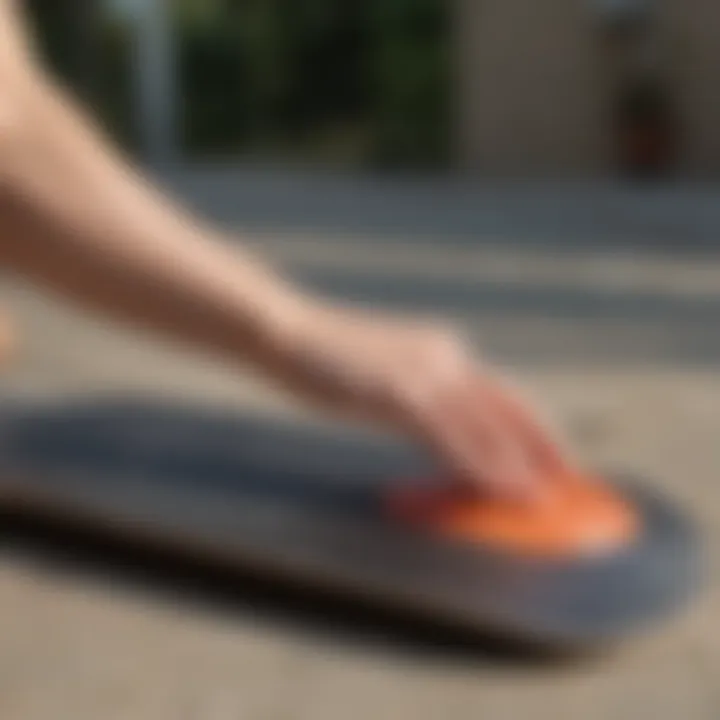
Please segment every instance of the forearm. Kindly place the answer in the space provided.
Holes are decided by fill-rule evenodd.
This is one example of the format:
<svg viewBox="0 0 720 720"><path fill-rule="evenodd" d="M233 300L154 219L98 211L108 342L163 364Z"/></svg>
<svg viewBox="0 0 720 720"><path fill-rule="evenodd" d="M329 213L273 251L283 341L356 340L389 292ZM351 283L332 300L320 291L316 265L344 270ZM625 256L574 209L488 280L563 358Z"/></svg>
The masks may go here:
<svg viewBox="0 0 720 720"><path fill-rule="evenodd" d="M66 98L39 73L16 81L9 106L17 121L0 152L0 254L5 264L86 305L129 321L146 325L179 339L239 357L257 355L292 323L302 304L297 294L264 266L217 239L217 233L180 209L152 188L130 166Z"/></svg>

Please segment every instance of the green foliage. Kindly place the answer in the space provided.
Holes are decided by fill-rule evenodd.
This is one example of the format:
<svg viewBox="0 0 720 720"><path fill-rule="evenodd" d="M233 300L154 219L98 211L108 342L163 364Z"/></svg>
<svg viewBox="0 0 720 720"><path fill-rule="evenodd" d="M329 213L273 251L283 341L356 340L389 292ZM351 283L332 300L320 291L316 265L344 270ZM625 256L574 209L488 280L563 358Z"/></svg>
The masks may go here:
<svg viewBox="0 0 720 720"><path fill-rule="evenodd" d="M184 142L192 155L250 155L378 167L442 166L446 161L449 131L449 2L445 0L174 0L173 9L178 38ZM58 71L80 90L87 90L109 126L128 142L132 142L129 27L100 12L95 0L30 0L40 25L44 48Z"/></svg>
<svg viewBox="0 0 720 720"><path fill-rule="evenodd" d="M414 164L441 163L446 160L449 99L449 32L445 4L434 0L397 0L393 2L368 3L371 41L371 64L370 75L373 81L372 99L376 132L376 153L381 162L392 164Z"/></svg>
<svg viewBox="0 0 720 720"><path fill-rule="evenodd" d="M289 154L383 166L415 166L442 165L446 160L448 143L449 33L445 0L241 0L204 5L201 22L187 0L178 6L178 25L181 37L187 143L202 153L228 151Z"/></svg>
<svg viewBox="0 0 720 720"><path fill-rule="evenodd" d="M93 107L95 113L108 129L127 145L133 145L133 132L131 116L131 80L128 59L128 36L126 30L103 11L97 0L65 0L61 2L46 0L26 0L26 5L41 53L60 79Z"/></svg>

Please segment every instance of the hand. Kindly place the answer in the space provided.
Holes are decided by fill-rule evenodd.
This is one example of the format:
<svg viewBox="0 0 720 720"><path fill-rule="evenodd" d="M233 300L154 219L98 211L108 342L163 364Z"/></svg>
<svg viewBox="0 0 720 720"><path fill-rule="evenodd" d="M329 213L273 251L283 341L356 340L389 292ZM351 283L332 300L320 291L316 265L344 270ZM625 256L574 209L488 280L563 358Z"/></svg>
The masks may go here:
<svg viewBox="0 0 720 720"><path fill-rule="evenodd" d="M384 425L422 441L451 472L451 476L482 490L517 496L538 490L538 479L565 466L560 450L541 421L504 379L475 361L457 334L441 326L429 325L351 310L322 306L307 311L289 338L277 345L272 366L278 378L301 396L327 410Z"/></svg>

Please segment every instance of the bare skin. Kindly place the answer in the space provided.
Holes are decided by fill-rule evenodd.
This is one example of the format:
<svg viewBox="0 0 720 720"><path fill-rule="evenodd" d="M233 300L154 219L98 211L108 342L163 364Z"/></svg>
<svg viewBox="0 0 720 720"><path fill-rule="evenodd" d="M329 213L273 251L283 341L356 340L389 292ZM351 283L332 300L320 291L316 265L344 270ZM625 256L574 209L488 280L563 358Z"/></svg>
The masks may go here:
<svg viewBox="0 0 720 720"><path fill-rule="evenodd" d="M458 334L443 326L373 314L342 306L308 294L247 253L230 249L221 232L183 210L150 186L35 61L28 36L12 0L0 0L0 260L5 266L91 310L150 329L165 336L224 357L236 364L252 363L278 383L326 411L383 425L416 439L436 454L452 476L476 488L514 496L528 496L538 489L539 480L565 463L556 445L532 409L509 388L507 381L472 357Z"/></svg>

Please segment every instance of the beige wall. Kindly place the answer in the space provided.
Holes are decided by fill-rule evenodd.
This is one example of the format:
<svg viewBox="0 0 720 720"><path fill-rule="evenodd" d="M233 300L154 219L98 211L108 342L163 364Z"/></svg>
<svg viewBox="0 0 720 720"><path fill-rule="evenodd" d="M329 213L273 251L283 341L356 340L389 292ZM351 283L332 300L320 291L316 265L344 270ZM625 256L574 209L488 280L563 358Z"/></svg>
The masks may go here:
<svg viewBox="0 0 720 720"><path fill-rule="evenodd" d="M683 136L680 170L683 175L690 178L720 177L720 0L665 0L665 11L663 15L663 26L669 55L672 59L671 75L676 94Z"/></svg>
<svg viewBox="0 0 720 720"><path fill-rule="evenodd" d="M589 0L455 0L458 38L457 71L457 159L460 167L486 177L602 177L614 174L614 157L609 112L612 97L609 58L605 54ZM670 80L673 85L684 134L679 171L687 177L720 176L720 0L661 0L661 25Z"/></svg>
<svg viewBox="0 0 720 720"><path fill-rule="evenodd" d="M455 0L457 4L458 54L458 159L462 167L490 176L540 175L565 176L594 176L607 173L608 144L603 75L596 50L592 15L581 0Z"/></svg>

